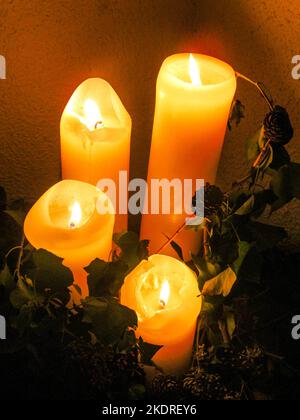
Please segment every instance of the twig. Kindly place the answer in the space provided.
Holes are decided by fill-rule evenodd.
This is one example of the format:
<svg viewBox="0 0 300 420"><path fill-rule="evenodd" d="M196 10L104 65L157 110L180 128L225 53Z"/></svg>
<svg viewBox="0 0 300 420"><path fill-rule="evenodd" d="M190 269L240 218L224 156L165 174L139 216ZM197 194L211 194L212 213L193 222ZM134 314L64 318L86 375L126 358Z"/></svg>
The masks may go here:
<svg viewBox="0 0 300 420"><path fill-rule="evenodd" d="M243 79L256 87L259 91L262 96L266 101L271 111L275 110L274 109L274 105L273 104L260 86L260 84L259 83L252 80L246 76L238 72L236 72L236 76L242 79Z"/></svg>
<svg viewBox="0 0 300 420"><path fill-rule="evenodd" d="M207 225L207 221L205 219L203 230L203 249L204 257L207 258L209 254L209 241L208 237L209 237Z"/></svg>
<svg viewBox="0 0 300 420"><path fill-rule="evenodd" d="M223 341L225 345L229 345L231 340L228 332L227 327L224 321L222 320L218 320L218 323L219 329L222 335Z"/></svg>
<svg viewBox="0 0 300 420"><path fill-rule="evenodd" d="M174 234L169 238L168 238L167 242L163 244L163 245L156 253L156 254L160 254L161 253L172 243L179 233L181 233L184 229L186 225L186 223L184 223L184 224L180 226Z"/></svg>
<svg viewBox="0 0 300 420"><path fill-rule="evenodd" d="M17 275L17 276L19 280L20 274L20 273L22 261L24 250L25 236L23 233L22 238L22 240L19 248L20 250L17 263L15 274Z"/></svg>
<svg viewBox="0 0 300 420"><path fill-rule="evenodd" d="M260 165L263 159L264 157L265 159L265 155L269 148L271 143L271 139L269 139L261 151L256 160L253 164L253 169L257 169Z"/></svg>

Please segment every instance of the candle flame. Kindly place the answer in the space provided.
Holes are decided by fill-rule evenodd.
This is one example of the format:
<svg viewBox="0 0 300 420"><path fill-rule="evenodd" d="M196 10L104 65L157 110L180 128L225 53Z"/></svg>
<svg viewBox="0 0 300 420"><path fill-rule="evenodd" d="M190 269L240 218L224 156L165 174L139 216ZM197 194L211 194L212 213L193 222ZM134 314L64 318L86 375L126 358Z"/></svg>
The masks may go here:
<svg viewBox="0 0 300 420"><path fill-rule="evenodd" d="M190 77L192 84L196 86L200 86L203 84L201 78L200 70L198 65L193 55L194 54L190 54L189 65L189 69Z"/></svg>
<svg viewBox="0 0 300 420"><path fill-rule="evenodd" d="M69 227L72 228L77 228L80 223L82 219L82 210L80 205L79 202L75 201L72 207L71 212L71 216L69 222Z"/></svg>
<svg viewBox="0 0 300 420"><path fill-rule="evenodd" d="M160 298L160 302L163 307L165 307L167 304L169 300L170 294L170 286L168 281L166 280L163 284L161 289Z"/></svg>
<svg viewBox="0 0 300 420"><path fill-rule="evenodd" d="M99 107L95 101L91 99L87 99L84 103L83 109L84 111L85 119L85 123L89 130L93 131L104 126L103 122L103 118Z"/></svg>

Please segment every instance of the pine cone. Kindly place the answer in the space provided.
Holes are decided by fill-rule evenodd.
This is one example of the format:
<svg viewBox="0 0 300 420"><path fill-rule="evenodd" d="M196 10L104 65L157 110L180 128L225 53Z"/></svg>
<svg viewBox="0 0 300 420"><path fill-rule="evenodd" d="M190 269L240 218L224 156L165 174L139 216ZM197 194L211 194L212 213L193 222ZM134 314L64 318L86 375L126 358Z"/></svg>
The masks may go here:
<svg viewBox="0 0 300 420"><path fill-rule="evenodd" d="M206 183L204 190L204 203L200 203L205 205L204 206L204 211L205 217L209 217L216 213L218 213L224 201L225 197L222 191L217 186ZM196 207L197 202L196 201L196 194L193 198L193 207Z"/></svg>
<svg viewBox="0 0 300 420"><path fill-rule="evenodd" d="M266 115L264 122L265 135L267 139L279 144L284 145L288 144L294 135L294 131L292 126L290 120L288 113L283 107L277 105L273 108L275 109Z"/></svg>
<svg viewBox="0 0 300 420"><path fill-rule="evenodd" d="M257 379L265 374L266 370L266 358L263 351L261 347L257 346L251 347L246 347L238 356L238 365L239 369L245 373L250 375L253 379Z"/></svg>
<svg viewBox="0 0 300 420"><path fill-rule="evenodd" d="M221 364L224 368L228 368L232 369L236 368L238 362L238 357L236 353L233 349L228 347L219 347L217 350L216 355L217 359Z"/></svg>
<svg viewBox="0 0 300 420"><path fill-rule="evenodd" d="M217 374L213 374L209 373L204 370L200 369L194 369L189 372L185 377L183 381L183 387L188 397L196 398L203 401L211 400L223 400L228 393L228 391L223 382L221 376Z"/></svg>
<svg viewBox="0 0 300 420"><path fill-rule="evenodd" d="M164 398L168 399L169 398L176 397L180 389L179 383L176 377L175 377L171 375L166 375L160 374L153 379L152 384L152 392L155 396L159 396L160 398Z"/></svg>

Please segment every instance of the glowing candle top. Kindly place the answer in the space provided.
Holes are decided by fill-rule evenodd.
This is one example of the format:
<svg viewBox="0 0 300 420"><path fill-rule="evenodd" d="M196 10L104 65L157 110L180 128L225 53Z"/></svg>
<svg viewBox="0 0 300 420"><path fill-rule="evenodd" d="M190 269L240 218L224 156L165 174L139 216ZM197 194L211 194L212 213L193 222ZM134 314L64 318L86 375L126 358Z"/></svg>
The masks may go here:
<svg viewBox="0 0 300 420"><path fill-rule="evenodd" d="M98 78L93 78L85 81L77 88L71 97L62 115L61 122L61 132L68 132L75 142L79 140L86 142L115 142L124 137L124 132L131 132L131 119L123 105L119 97L109 83L102 79Z"/></svg>

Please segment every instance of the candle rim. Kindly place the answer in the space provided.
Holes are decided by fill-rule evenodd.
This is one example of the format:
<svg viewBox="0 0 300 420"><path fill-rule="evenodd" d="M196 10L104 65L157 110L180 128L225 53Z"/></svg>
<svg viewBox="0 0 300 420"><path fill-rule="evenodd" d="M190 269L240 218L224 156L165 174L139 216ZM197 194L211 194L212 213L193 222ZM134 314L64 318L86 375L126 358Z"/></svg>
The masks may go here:
<svg viewBox="0 0 300 420"><path fill-rule="evenodd" d="M65 227L55 225L51 219L49 212L49 204L56 191L64 185L72 184L72 186L81 188L85 187L89 189L92 197L92 189L95 189L95 200L97 195L104 195L110 200L106 194L93 185L77 180L62 180L51 187L37 200L27 215L24 224L24 229L26 237L31 244L37 249L44 248L55 254L62 254L66 251L70 251L74 249L83 248L101 240L101 232L105 232L107 228L106 223L104 219L110 222L112 232L115 218L112 214L102 215L99 214L95 205L95 210L87 222L77 228L72 229L67 226ZM39 220L38 228L35 228L32 234L32 227L34 220ZM50 251L48 244L50 243L55 244ZM39 219L42 212L43 218ZM70 239L72 243L69 244Z"/></svg>
<svg viewBox="0 0 300 420"><path fill-rule="evenodd" d="M172 86L184 87L188 90L193 91L207 91L214 90L217 88L222 88L232 82L232 80L236 80L236 73L231 65L215 57L210 56L205 54L184 52L185 53L177 53L170 56L165 59L160 69L159 78L163 76L165 71L168 75L168 80L177 81ZM215 83L196 85L191 82L186 81L180 78L173 73L169 70L170 66L174 65L174 59L176 58L181 60L186 59L188 64L190 55L191 53L195 59L203 58L207 61L214 62L215 65L219 65L218 64L228 72L228 77L222 81Z"/></svg>
<svg viewBox="0 0 300 420"><path fill-rule="evenodd" d="M102 130L106 128L109 129L115 129L124 130L128 125L132 126L132 121L130 116L121 99L111 84L104 79L99 77L91 77L81 82L76 88L69 99L64 109L62 114L60 123L61 127L69 120L66 117L77 119L80 123L80 121L74 114L80 115L76 109L76 104L78 100L78 97L82 97L80 102L83 106L83 104L86 100L90 99L94 100L99 107L102 113L102 115L105 114L99 102L95 100L95 95L91 95L86 93L85 89L92 92L99 89L102 85L109 92L110 104L114 114L114 118L118 121L118 127L104 126ZM90 134L97 133L98 129L94 131L90 131ZM92 87L87 86L90 84L97 84L91 88ZM84 90L84 94L80 92ZM105 117L104 120L105 123Z"/></svg>

